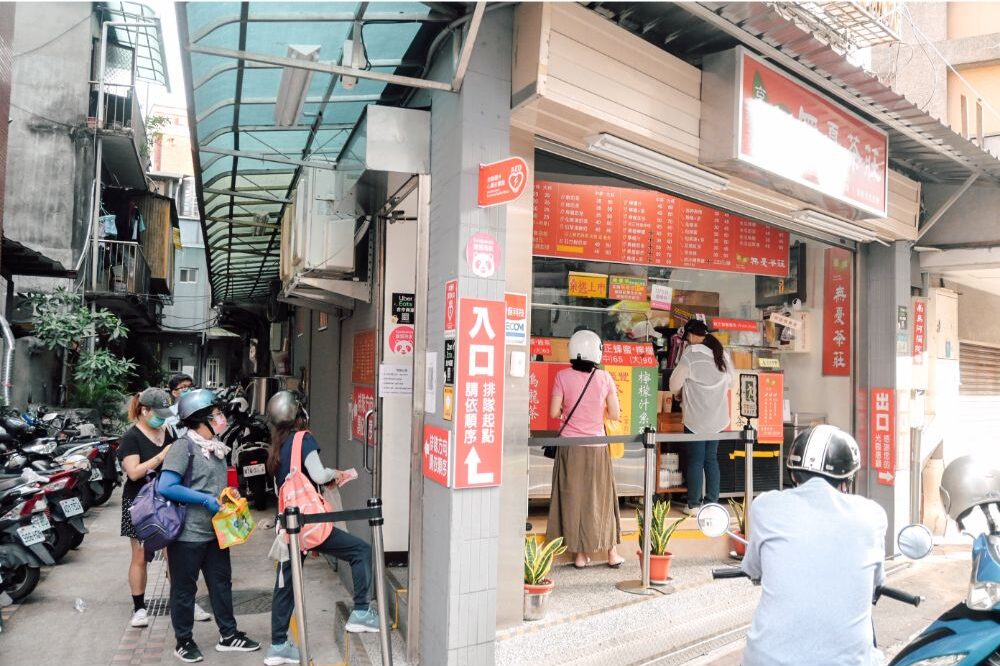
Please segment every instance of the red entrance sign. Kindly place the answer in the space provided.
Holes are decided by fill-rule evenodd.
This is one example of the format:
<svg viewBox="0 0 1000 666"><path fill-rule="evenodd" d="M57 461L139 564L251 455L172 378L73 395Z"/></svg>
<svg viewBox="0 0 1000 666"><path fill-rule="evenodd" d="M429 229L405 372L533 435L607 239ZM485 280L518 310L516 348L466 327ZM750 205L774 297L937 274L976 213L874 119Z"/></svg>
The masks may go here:
<svg viewBox="0 0 1000 666"><path fill-rule="evenodd" d="M876 471L879 484L884 485L894 485L895 460L895 412L894 405L895 401L894 390L887 388L871 388L870 432L871 466Z"/></svg>
<svg viewBox="0 0 1000 666"><path fill-rule="evenodd" d="M508 203L517 199L524 191L528 181L528 167L524 159L517 157L512 157L501 161L489 164L481 164L479 171L478 204L481 208Z"/></svg>
<svg viewBox="0 0 1000 666"><path fill-rule="evenodd" d="M457 309L457 302L458 280L450 280L445 285L445 311L444 334L452 334L456 331Z"/></svg>
<svg viewBox="0 0 1000 666"><path fill-rule="evenodd" d="M849 376L851 371L852 327L851 323L853 259L852 254L847 250L839 248L830 248L825 251L824 291L823 350L823 375Z"/></svg>
<svg viewBox="0 0 1000 666"><path fill-rule="evenodd" d="M714 318L712 321L712 328L721 331L754 332L758 332L760 323L754 320L729 319L721 318Z"/></svg>
<svg viewBox="0 0 1000 666"><path fill-rule="evenodd" d="M927 300L922 298L915 298L913 304L913 328L912 351L913 363L921 366L924 362L924 354L926 350L927 326Z"/></svg>
<svg viewBox="0 0 1000 666"><path fill-rule="evenodd" d="M374 409L375 399L374 388L355 386L353 390L351 407L352 421L351 433L354 440L365 442L365 417L368 411ZM368 423L368 441L370 445L374 445L374 416Z"/></svg>
<svg viewBox="0 0 1000 666"><path fill-rule="evenodd" d="M423 441L423 476L445 487L449 487L450 471L450 431L427 424L424 428Z"/></svg>
<svg viewBox="0 0 1000 666"><path fill-rule="evenodd" d="M503 429L505 302L464 298L459 300L457 355L458 368L455 425L454 488L498 486L501 482Z"/></svg>
<svg viewBox="0 0 1000 666"><path fill-rule="evenodd" d="M783 277L788 275L789 244L787 232L744 218L670 195L649 190L536 181L534 207L533 250L534 255L619 263L692 268Z"/></svg>
<svg viewBox="0 0 1000 666"><path fill-rule="evenodd" d="M762 443L780 443L784 442L783 395L783 375L779 373L760 373L759 378L758 401L758 440Z"/></svg>
<svg viewBox="0 0 1000 666"><path fill-rule="evenodd" d="M375 330L367 330L356 333L353 338L352 375L352 382L356 384L364 384L373 385L375 381L375 350Z"/></svg>

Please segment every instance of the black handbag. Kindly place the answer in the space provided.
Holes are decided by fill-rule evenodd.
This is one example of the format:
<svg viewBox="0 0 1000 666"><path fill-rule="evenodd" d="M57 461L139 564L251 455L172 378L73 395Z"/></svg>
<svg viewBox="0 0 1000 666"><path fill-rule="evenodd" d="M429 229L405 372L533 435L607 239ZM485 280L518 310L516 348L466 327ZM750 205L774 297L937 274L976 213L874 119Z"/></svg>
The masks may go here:
<svg viewBox="0 0 1000 666"><path fill-rule="evenodd" d="M557 436L560 436L566 426L572 417L585 394L596 372L596 368L592 369L587 381L581 393L566 419L563 423L558 432ZM557 446L544 446L542 448L543 454L546 458L555 459L557 450Z"/></svg>

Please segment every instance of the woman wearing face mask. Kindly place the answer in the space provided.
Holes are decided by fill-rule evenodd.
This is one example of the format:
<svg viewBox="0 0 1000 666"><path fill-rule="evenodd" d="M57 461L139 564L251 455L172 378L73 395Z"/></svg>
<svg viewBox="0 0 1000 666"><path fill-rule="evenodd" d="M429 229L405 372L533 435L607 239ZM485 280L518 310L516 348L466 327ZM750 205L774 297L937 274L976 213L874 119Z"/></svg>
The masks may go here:
<svg viewBox="0 0 1000 666"><path fill-rule="evenodd" d="M217 498L227 484L226 456L230 449L217 438L227 428L227 421L212 390L200 389L183 394L178 403L178 415L182 424L187 430L185 435L173 443L163 465L158 489L165 498L187 505L186 519L180 535L167 549L171 588L170 596L171 620L176 639L175 657L189 663L202 661L203 657L192 636L198 574L203 574L221 637L214 649L221 652L234 651L248 652L260 649L260 644L238 631L233 610L230 552L219 547L211 520L220 508Z"/></svg>
<svg viewBox="0 0 1000 666"><path fill-rule="evenodd" d="M132 553L128 576L134 607L130 624L134 627L146 627L148 622L144 596L147 574L147 565L142 545L138 538L131 520L129 509L140 489L145 485L147 473L158 469L163 462L170 448L169 441L164 429L165 419L170 416L171 398L163 389L149 388L132 397L128 412L129 420L134 424L122 436L117 454L126 476L122 494L121 536L130 537Z"/></svg>

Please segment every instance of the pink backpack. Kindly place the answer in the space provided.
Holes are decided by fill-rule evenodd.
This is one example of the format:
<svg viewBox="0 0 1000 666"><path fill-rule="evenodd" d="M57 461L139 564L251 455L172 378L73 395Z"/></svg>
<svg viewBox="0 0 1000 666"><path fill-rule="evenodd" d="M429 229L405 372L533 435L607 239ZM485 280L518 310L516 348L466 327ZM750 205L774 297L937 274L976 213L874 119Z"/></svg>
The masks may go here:
<svg viewBox="0 0 1000 666"><path fill-rule="evenodd" d="M302 471L302 442L307 431L298 431L294 437L290 460L290 471L280 487L278 495L278 508L281 513L289 506L297 506L301 514L315 514L332 512L333 508ZM334 528L332 523L314 523L303 525L299 536L299 547L304 552L317 547L329 538ZM289 536L285 533L285 542Z"/></svg>

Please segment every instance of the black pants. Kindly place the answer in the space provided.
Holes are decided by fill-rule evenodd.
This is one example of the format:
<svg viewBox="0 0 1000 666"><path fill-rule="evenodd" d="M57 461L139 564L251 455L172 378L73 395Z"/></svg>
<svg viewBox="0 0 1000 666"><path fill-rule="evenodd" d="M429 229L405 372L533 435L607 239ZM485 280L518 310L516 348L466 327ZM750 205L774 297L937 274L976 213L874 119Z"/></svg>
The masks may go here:
<svg viewBox="0 0 1000 666"><path fill-rule="evenodd" d="M354 609L359 610L366 608L368 604L370 582L371 548L368 543L348 532L335 528L328 539L314 549L314 552L326 553L350 563L353 581ZM283 643L287 640L287 632L294 607L294 597L292 588L291 565L290 560L281 565L275 584L272 602L272 617L271 642L275 645ZM279 586L279 582L283 582L283 586Z"/></svg>
<svg viewBox="0 0 1000 666"><path fill-rule="evenodd" d="M231 564L229 551L220 549L216 540L202 542L186 542L176 541L167 548L170 579L170 606L171 620L177 641L182 642L192 637L194 609L199 571L203 576L209 593L215 619L222 637L230 637L236 633L237 627L233 609Z"/></svg>

